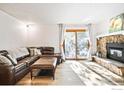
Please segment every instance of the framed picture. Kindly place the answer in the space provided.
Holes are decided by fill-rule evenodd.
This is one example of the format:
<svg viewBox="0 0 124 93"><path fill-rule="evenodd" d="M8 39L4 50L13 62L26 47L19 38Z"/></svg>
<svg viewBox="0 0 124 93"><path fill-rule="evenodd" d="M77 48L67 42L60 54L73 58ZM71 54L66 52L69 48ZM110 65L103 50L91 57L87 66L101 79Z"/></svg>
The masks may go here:
<svg viewBox="0 0 124 93"><path fill-rule="evenodd" d="M110 33L119 31L124 30L124 13L122 14L121 14L111 19L110 22L109 31Z"/></svg>

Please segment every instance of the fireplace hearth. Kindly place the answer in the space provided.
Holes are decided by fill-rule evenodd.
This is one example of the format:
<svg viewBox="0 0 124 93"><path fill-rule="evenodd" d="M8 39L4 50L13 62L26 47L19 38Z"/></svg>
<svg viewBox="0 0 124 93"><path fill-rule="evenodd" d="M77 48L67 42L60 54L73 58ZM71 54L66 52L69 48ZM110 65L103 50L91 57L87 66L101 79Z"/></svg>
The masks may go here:
<svg viewBox="0 0 124 93"><path fill-rule="evenodd" d="M107 43L107 47L106 45L107 51L107 58L119 61L119 62L123 62L124 64L124 43Z"/></svg>

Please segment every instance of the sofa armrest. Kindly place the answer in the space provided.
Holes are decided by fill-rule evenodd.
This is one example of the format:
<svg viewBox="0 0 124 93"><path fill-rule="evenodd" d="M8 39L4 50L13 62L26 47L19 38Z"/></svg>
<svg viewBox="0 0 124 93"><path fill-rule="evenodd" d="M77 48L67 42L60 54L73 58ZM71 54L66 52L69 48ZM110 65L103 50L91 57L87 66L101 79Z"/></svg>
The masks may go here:
<svg viewBox="0 0 124 93"><path fill-rule="evenodd" d="M14 77L15 79L14 75L15 69L13 65L7 66L9 65L0 65L0 85L5 85L14 84L15 82L15 80Z"/></svg>

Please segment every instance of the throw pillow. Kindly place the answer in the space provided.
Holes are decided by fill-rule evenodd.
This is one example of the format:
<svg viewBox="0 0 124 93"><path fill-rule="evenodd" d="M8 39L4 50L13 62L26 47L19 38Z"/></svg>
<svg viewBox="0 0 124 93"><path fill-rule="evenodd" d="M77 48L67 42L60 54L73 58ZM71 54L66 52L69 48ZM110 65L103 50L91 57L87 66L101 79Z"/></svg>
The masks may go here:
<svg viewBox="0 0 124 93"><path fill-rule="evenodd" d="M9 59L7 57L0 55L0 64L4 64L3 65L5 64L6 65L13 65Z"/></svg>
<svg viewBox="0 0 124 93"><path fill-rule="evenodd" d="M37 55L37 48L34 48L34 55Z"/></svg>
<svg viewBox="0 0 124 93"><path fill-rule="evenodd" d="M34 48L29 48L30 54L30 56L34 56Z"/></svg>
<svg viewBox="0 0 124 93"><path fill-rule="evenodd" d="M41 51L39 50L41 49L33 48L28 49L30 50L30 54L31 56L38 55L42 55Z"/></svg>
<svg viewBox="0 0 124 93"><path fill-rule="evenodd" d="M10 55L9 54L5 56L11 61L13 65L17 65L17 60Z"/></svg>
<svg viewBox="0 0 124 93"><path fill-rule="evenodd" d="M41 49L37 49L35 50L37 55L42 55L41 51L39 50Z"/></svg>

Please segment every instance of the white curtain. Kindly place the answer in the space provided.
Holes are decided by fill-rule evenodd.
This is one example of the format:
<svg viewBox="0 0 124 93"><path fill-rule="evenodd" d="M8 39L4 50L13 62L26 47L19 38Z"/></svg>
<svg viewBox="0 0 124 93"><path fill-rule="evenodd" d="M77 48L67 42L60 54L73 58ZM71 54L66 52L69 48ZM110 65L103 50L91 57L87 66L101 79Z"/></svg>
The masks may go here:
<svg viewBox="0 0 124 93"><path fill-rule="evenodd" d="M91 24L88 24L87 27L88 27L89 35L89 43L88 41L89 47L88 56L87 56L89 60L91 60L91 56L92 58L91 53L91 45L92 47L91 39L92 35L91 30Z"/></svg>
<svg viewBox="0 0 124 93"><path fill-rule="evenodd" d="M62 60L65 61L65 57L64 48L64 43L65 37L64 39L65 35L64 37L65 27L65 25L63 24L58 24L59 28L60 35L59 36L60 49L60 52L62 56Z"/></svg>

